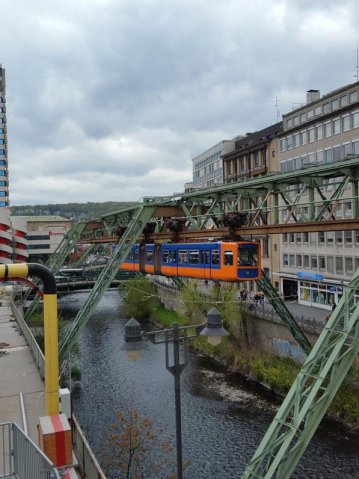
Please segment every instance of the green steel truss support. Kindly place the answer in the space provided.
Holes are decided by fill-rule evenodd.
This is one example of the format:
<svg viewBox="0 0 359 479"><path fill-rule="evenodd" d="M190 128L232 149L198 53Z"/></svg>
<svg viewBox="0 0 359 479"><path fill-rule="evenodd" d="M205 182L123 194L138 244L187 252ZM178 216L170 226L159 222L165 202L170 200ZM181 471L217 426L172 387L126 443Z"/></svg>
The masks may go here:
<svg viewBox="0 0 359 479"><path fill-rule="evenodd" d="M242 479L256 478L268 479L274 477L278 479L288 479L291 475L339 388L357 357L359 350L359 304L354 297L359 294L359 269L350 283L344 290L343 295L339 303L314 346L268 430L243 475Z"/></svg>
<svg viewBox="0 0 359 479"><path fill-rule="evenodd" d="M78 222L71 230L67 232L63 239L56 249L51 255L46 263L46 267L55 275L61 267L80 237L83 232L85 228L86 224L85 222ZM25 319L29 319L35 310L40 299L39 296L36 295L27 310L25 315ZM25 303L30 293L29 289L28 292L24 295L23 300ZM38 284L38 283L35 279L35 283Z"/></svg>
<svg viewBox="0 0 359 479"><path fill-rule="evenodd" d="M102 270L88 298L83 307L77 315L65 337L61 343L59 351L60 364L66 358L68 353L73 345L79 333L85 325L95 309L98 303L116 275L119 269L119 266L124 260L128 254L132 245L138 238L147 222L151 219L155 209L153 206L145 206L141 205L131 210L131 215L126 215L127 222L126 229L122 235L113 253L108 262Z"/></svg>
<svg viewBox="0 0 359 479"><path fill-rule="evenodd" d="M298 343L307 356L311 352L312 347L309 341L299 326L281 298L280 297L268 278L262 270L262 274L261 278L256 281L258 286L263 292L283 322L288 328L291 332L294 338Z"/></svg>
<svg viewBox="0 0 359 479"><path fill-rule="evenodd" d="M155 233L166 233L166 218L181 218L185 220L184 231L198 231L207 229L212 219L219 229L220 217L227 213L240 211L248 213L245 223L235 231L237 235L258 234L258 227L283 227L297 223L303 231L306 223L310 223L308 231L327 231L333 224L333 230L348 229L359 229L359 212L358 186L359 176L359 156L351 156L339 162L314 166L286 173L270 173L259 177L247 178L237 182L199 190L190 193L174 195L170 197L154 197L144 198L143 205L156 207L156 212L151 220L156 223ZM81 238L82 242L95 242L107 237L115 239L122 227L126 227L129 218L139 205L102 216L96 228L88 228ZM335 210L347 202L352 202L351 217L340 218L335 216ZM217 237L226 237L223 229Z"/></svg>

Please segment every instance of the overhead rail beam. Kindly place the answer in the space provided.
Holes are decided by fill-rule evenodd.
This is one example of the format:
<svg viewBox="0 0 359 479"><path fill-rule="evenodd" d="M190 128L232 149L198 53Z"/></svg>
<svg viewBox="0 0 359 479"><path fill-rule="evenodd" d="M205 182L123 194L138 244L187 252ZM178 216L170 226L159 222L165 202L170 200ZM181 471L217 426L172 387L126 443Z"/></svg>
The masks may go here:
<svg viewBox="0 0 359 479"><path fill-rule="evenodd" d="M358 195L359 157L353 155L339 162L301 169L288 173L270 173L260 177L246 179L239 182L226 184L181 195L174 195L170 197L152 197L143 199L143 205L155 207L151 221L155 221L155 229L145 237L153 241L175 239L166 226L169 218L183 219L183 229L175 234L176 241L188 241L199 238L205 240L209 238L235 239L245 235L279 234L286 232L338 231L359 229L359 199ZM116 241L128 223L128 219L137 206L113 212L103 216L98 221L89 223L81 236L80 242L98 243ZM238 227L223 227L223 216L232 212L243 212L247 214L246 221ZM349 203L351 208L344 211Z"/></svg>

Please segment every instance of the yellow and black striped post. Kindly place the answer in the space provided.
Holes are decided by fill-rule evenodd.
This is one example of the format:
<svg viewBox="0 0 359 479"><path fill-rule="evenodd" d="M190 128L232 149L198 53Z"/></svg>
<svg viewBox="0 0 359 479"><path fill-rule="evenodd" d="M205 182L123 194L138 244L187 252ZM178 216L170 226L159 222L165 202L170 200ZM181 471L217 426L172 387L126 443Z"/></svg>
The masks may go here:
<svg viewBox="0 0 359 479"><path fill-rule="evenodd" d="M16 264L10 264L0 265L0 278L7 279L32 276L37 277L42 280L43 284L44 320L45 363L45 392L46 414L50 416L59 414L59 367L58 344L58 321L56 284L55 279L51 271L43 265L32 263L18 263Z"/></svg>

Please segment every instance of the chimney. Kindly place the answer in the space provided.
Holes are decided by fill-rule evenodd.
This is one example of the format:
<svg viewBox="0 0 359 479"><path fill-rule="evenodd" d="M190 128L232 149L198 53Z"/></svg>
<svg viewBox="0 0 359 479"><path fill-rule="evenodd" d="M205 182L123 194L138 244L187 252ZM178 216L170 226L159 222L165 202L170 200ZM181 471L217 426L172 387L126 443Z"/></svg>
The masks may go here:
<svg viewBox="0 0 359 479"><path fill-rule="evenodd" d="M314 90L312 89L307 91L307 99L306 103L309 104L320 99L320 90Z"/></svg>

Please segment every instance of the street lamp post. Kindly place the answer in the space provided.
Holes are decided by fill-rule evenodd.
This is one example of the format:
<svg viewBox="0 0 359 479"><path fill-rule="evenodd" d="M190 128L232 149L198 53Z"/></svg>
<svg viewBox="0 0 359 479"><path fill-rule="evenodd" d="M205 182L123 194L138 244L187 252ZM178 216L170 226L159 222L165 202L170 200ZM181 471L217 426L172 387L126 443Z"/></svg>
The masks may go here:
<svg viewBox="0 0 359 479"><path fill-rule="evenodd" d="M125 326L125 331L124 335L125 343L123 347L126 351L128 358L134 360L140 358L140 352L145 346L142 338L148 338L152 343L156 344L165 343L166 369L174 376L175 394L176 443L177 475L177 479L183 479L182 440L181 409L181 400L180 377L187 364L188 340L197 338L199 336L207 336L209 342L213 345L217 345L223 336L227 336L228 332L223 327L223 322L219 312L216 308L212 308L208 313L206 322L202 324L187 326L179 326L178 323L173 323L172 328L148 332L141 332L141 325L132 317ZM173 360L170 364L169 343L173 343ZM182 344L183 350L183 357L181 362L180 345Z"/></svg>

